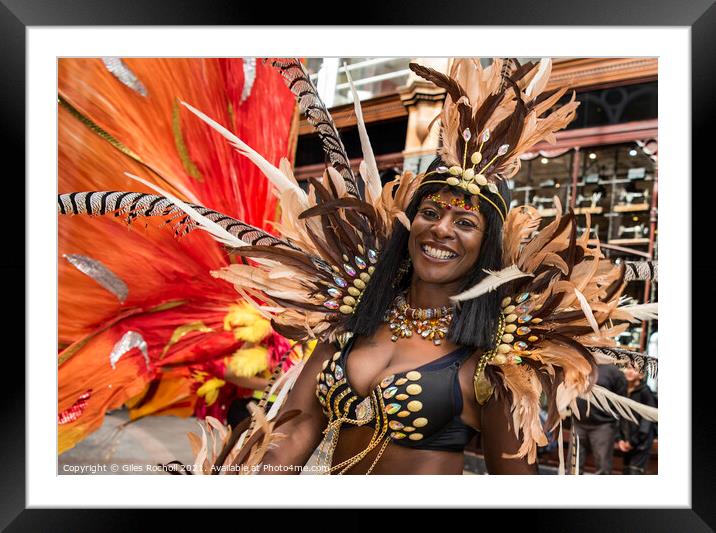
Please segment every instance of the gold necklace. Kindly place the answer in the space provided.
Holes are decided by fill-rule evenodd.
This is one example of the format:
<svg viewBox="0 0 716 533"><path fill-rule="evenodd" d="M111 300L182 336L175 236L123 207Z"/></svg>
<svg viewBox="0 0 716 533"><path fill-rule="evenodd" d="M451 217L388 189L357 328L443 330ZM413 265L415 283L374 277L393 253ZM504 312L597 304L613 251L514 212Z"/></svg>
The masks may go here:
<svg viewBox="0 0 716 533"><path fill-rule="evenodd" d="M394 343L400 338L409 338L415 333L427 340L431 340L436 345L440 345L446 336L453 317L452 307L445 306L438 308L411 308L407 302L405 297L402 293L396 298L383 320L388 323L392 334L391 339Z"/></svg>

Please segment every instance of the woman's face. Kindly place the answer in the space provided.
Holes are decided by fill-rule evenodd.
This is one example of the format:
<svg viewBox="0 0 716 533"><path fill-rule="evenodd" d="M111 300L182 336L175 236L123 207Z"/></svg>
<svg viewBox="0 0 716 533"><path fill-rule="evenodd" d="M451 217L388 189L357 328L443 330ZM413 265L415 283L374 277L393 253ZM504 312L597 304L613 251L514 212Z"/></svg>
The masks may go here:
<svg viewBox="0 0 716 533"><path fill-rule="evenodd" d="M411 226L408 247L414 270L414 275L424 282L439 284L448 284L462 279L474 266L478 258L486 227L485 217L479 212L451 205L451 201L462 201L463 196L444 190L427 196L421 201ZM472 196L468 201L476 203ZM438 197L437 201L431 198Z"/></svg>

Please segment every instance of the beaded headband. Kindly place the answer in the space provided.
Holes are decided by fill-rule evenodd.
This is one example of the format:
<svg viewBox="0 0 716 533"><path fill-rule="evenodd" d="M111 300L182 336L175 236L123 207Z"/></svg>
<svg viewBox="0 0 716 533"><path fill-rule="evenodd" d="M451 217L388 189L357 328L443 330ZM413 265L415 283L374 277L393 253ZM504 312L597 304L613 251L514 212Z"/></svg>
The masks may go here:
<svg viewBox="0 0 716 533"><path fill-rule="evenodd" d="M451 210L454 207L461 208L465 210L479 213L480 209L479 205L473 205L468 203L463 199L453 198L448 202L444 201L437 193L433 193L425 198L434 202L439 205L443 209Z"/></svg>

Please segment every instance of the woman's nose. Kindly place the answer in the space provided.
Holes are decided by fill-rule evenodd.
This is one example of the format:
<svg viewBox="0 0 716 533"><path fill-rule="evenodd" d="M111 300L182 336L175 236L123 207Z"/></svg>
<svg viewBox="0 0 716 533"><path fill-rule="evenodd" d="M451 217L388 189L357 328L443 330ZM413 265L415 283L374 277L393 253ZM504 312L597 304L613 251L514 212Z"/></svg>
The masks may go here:
<svg viewBox="0 0 716 533"><path fill-rule="evenodd" d="M432 225L431 231L436 239L449 239L453 238L453 227L451 217L444 215L437 221Z"/></svg>

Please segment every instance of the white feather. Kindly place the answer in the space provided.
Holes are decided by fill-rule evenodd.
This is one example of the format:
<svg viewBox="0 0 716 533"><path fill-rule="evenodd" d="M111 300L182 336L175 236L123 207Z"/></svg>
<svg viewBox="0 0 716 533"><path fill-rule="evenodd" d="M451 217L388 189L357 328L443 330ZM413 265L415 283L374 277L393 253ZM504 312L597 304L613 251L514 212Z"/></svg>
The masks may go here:
<svg viewBox="0 0 716 533"><path fill-rule="evenodd" d="M538 71L525 90L526 96L531 97L535 87L550 71L551 63L551 58L543 58L540 62L538 67Z"/></svg>
<svg viewBox="0 0 716 533"><path fill-rule="evenodd" d="M370 197L375 199L379 197L382 190L380 178L377 165L364 121L359 97L355 88L349 70L344 62L344 70L353 96L354 106L361 145L364 160L366 164L366 185L369 190Z"/></svg>
<svg viewBox="0 0 716 533"><path fill-rule="evenodd" d="M565 475L564 449L563 442L563 432L562 421L560 418L559 422L558 445L558 452L559 460L558 475Z"/></svg>
<svg viewBox="0 0 716 533"><path fill-rule="evenodd" d="M271 420L276 416L284 402L285 398L293 387L302 370L303 365L296 365L285 374L285 380L283 380L283 385L277 397L267 415L267 420Z"/></svg>
<svg viewBox="0 0 716 533"><path fill-rule="evenodd" d="M633 322L636 322L652 320L658 320L658 303L649 303L647 304L628 305L618 308L621 310L630 313L634 318Z"/></svg>
<svg viewBox="0 0 716 533"><path fill-rule="evenodd" d="M290 189L295 190L299 195L299 197L305 200L305 194L302 189L288 178L278 169L257 152L235 135L212 119L186 102L180 101L184 106L218 132L225 138L243 155L250 159L266 176L280 192Z"/></svg>
<svg viewBox="0 0 716 533"><path fill-rule="evenodd" d="M594 385L589 394L584 398L596 406L617 418L620 416L637 423L633 413L637 413L643 418L650 421L658 422L658 409L654 407L642 404L623 396L621 396L599 385ZM618 413L618 415L614 413L613 407Z"/></svg>
<svg viewBox="0 0 716 533"><path fill-rule="evenodd" d="M522 272L515 264L499 271L483 270L490 275L474 286L457 295L450 297L451 300L456 302L468 300L476 298L494 290L505 283L525 277L532 277L534 274Z"/></svg>
<svg viewBox="0 0 716 533"><path fill-rule="evenodd" d="M247 243L236 237L214 222L197 212L195 209L154 184L145 180L138 176L125 172L124 174L132 179L141 183L157 192L168 199L193 219L198 225L198 227L206 231L219 242L228 246L235 247L247 246Z"/></svg>
<svg viewBox="0 0 716 533"><path fill-rule="evenodd" d="M598 336L600 332L598 324L594 316L590 306L586 298L579 290L575 288L574 291L576 296L580 303L581 308L590 325L594 331Z"/></svg>

